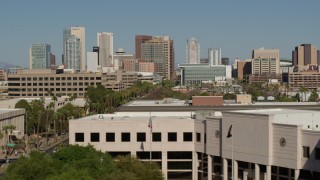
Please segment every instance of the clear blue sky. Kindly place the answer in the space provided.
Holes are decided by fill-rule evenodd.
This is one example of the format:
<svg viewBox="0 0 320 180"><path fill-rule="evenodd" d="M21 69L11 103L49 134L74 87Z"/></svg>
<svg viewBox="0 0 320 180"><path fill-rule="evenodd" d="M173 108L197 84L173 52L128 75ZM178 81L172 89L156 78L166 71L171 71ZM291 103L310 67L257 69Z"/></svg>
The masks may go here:
<svg viewBox="0 0 320 180"><path fill-rule="evenodd" d="M114 48L124 47L127 53L134 53L134 38L136 34L157 35L168 35L174 42L176 64L185 62L185 47L187 38L194 37L200 41L201 51L201 57L207 57L207 48L222 47L222 57L229 57L232 62L236 58L250 58L252 49L261 47L270 48L280 48L281 57L291 58L291 51L297 45L304 43L313 43L320 49L320 0L314 0L201 0L197 1L191 0L106 0L54 0L50 1L38 0L9 0L0 2L0 61L28 67L29 59L29 48L34 43L47 43L51 45L52 51L56 56L58 63L61 63L62 45L62 35L63 29L73 26L84 26L86 30L86 42L87 51L91 50L96 44L96 32L114 32Z"/></svg>

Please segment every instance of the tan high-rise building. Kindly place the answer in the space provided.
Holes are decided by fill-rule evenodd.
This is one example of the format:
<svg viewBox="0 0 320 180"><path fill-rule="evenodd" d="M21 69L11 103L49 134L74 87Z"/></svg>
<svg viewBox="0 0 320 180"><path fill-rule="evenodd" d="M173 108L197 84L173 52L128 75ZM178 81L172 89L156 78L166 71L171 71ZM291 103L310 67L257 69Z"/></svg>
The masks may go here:
<svg viewBox="0 0 320 180"><path fill-rule="evenodd" d="M270 49L260 48L258 49L254 49L252 52L252 60L253 58L252 65L252 74L257 74L272 73L276 73L276 74L280 73L280 50L278 49Z"/></svg>
<svg viewBox="0 0 320 180"><path fill-rule="evenodd" d="M141 58L136 57L138 58L136 59L141 60L145 62L150 62L155 64L155 73L156 73L166 79L173 79L174 77L174 55L173 40L170 39L169 36L153 36L152 39L142 42L140 47L136 47L136 51L138 50L137 49L141 48ZM137 41L136 42L136 44L140 44Z"/></svg>
<svg viewBox="0 0 320 180"><path fill-rule="evenodd" d="M144 35L136 35L135 38L135 54L136 58L140 60L141 58L141 47L142 43L146 42L147 41L152 39L152 36Z"/></svg>
<svg viewBox="0 0 320 180"><path fill-rule="evenodd" d="M297 46L296 45L295 50L292 51L292 58L294 66L300 66L314 65L318 65L317 47L311 44L303 44L299 46Z"/></svg>
<svg viewBox="0 0 320 180"><path fill-rule="evenodd" d="M251 60L246 60L244 61L238 61L237 64L237 76L239 80L241 80L245 78L247 76L245 75L250 75L252 70L252 64Z"/></svg>

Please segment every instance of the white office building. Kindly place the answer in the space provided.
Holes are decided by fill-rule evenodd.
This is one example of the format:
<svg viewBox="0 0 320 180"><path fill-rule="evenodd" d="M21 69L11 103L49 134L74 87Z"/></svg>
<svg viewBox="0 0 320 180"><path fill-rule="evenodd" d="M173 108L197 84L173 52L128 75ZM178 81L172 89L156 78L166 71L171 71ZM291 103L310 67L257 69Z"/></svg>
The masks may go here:
<svg viewBox="0 0 320 180"><path fill-rule="evenodd" d="M102 67L110 67L114 65L113 54L113 33L109 32L98 32L97 35L97 46L99 46L99 65Z"/></svg>
<svg viewBox="0 0 320 180"><path fill-rule="evenodd" d="M186 51L186 63L189 64L199 64L200 62L200 45L197 39L193 38L191 38L187 40Z"/></svg>
<svg viewBox="0 0 320 180"><path fill-rule="evenodd" d="M87 52L87 71L90 72L97 72L98 70L98 52Z"/></svg>
<svg viewBox="0 0 320 180"><path fill-rule="evenodd" d="M221 65L221 57L222 59L221 52L221 48L209 48L208 51L208 55L209 63L211 66L216 65Z"/></svg>
<svg viewBox="0 0 320 180"><path fill-rule="evenodd" d="M203 111L196 114L189 112L121 112L113 114L94 115L75 120L69 120L70 144L86 145L90 144L99 150L108 152L113 156L130 154L146 161L152 160L159 164L164 174L166 179L222 179L226 180L233 175L235 179L264 179L268 180L275 179L320 179L320 112L314 111L291 110L283 109L261 109L259 110L243 110L223 113L223 118L216 113ZM148 125L151 118L152 124L152 134Z"/></svg>

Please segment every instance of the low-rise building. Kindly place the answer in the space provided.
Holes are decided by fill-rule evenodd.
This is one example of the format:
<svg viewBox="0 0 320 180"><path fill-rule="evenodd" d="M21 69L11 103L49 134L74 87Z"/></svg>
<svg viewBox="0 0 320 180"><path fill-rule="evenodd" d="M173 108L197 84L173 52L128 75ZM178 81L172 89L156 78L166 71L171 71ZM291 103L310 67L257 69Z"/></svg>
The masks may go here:
<svg viewBox="0 0 320 180"><path fill-rule="evenodd" d="M189 86L190 85L199 85L204 81L213 81L218 77L223 77L224 79L229 78L231 78L231 66L220 65L200 64L179 64L179 68L181 69L181 85Z"/></svg>
<svg viewBox="0 0 320 180"><path fill-rule="evenodd" d="M258 110L244 110L228 112L224 112L222 117L217 113L204 111L195 113L191 112L123 112L112 114L94 115L69 121L69 143L83 145L92 144L96 149L109 153L113 156L130 154L136 156L144 161L153 161L159 164L166 179L227 179L233 174L233 179L320 179L320 146L319 142L320 132L320 112L316 111L291 110L283 109L260 109Z"/></svg>
<svg viewBox="0 0 320 180"><path fill-rule="evenodd" d="M127 88L132 86L134 82L138 80L138 75L133 72L126 72L121 70L112 72L103 72L105 73L97 72L92 73L88 72L67 72L62 69L54 70L47 69L39 70L19 69L16 74L8 74L8 97L45 97L52 96L49 94L53 94L59 96L68 96L75 95L78 97L84 97L86 91L88 86L94 86L101 85L105 87L116 91L120 91Z"/></svg>
<svg viewBox="0 0 320 180"><path fill-rule="evenodd" d="M0 126L1 130L6 126L11 125L15 126L15 129L11 132L7 132L2 131L4 137L0 139L0 146L5 146L7 142L8 143L13 139L21 139L24 137L25 133L25 122L24 124L25 110L23 109L0 109ZM15 137L15 138L13 137L14 135Z"/></svg>

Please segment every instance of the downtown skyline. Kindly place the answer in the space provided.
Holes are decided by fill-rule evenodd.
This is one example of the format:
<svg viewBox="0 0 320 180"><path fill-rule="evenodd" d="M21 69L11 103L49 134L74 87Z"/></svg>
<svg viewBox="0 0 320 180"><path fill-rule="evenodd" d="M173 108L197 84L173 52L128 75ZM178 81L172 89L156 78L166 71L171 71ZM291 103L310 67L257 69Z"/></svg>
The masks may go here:
<svg viewBox="0 0 320 180"><path fill-rule="evenodd" d="M27 67L29 63L29 49L32 44L41 43L51 44L51 50L56 56L57 64L61 64L61 56L63 52L63 30L72 26L81 26L86 28L86 51L90 51L97 42L96 38L97 32L112 32L114 36L114 50L124 48L127 53L134 53L135 47L134 35L148 35L152 36L163 35L168 35L174 42L176 64L185 63L187 38L195 37L201 45L200 58L207 57L208 48L222 48L222 57L229 57L231 64L237 57L242 59L250 58L252 49L263 47L280 49L280 57L291 59L291 52L295 46L306 43L310 43L320 48L319 35L320 24L316 23L320 13L317 9L320 3L314 0L305 2L301 1L293 2L288 0L280 1L257 2L250 0L235 2L203 1L199 2L187 1L183 4L169 1L153 2L143 0L135 2L127 1L112 1L95 3L84 1L79 1L75 4L59 0L41 5L40 0L33 0L29 2L9 1L11 2L2 2L0 9L2 28L0 35L0 61ZM162 4L166 4L165 9Z"/></svg>

